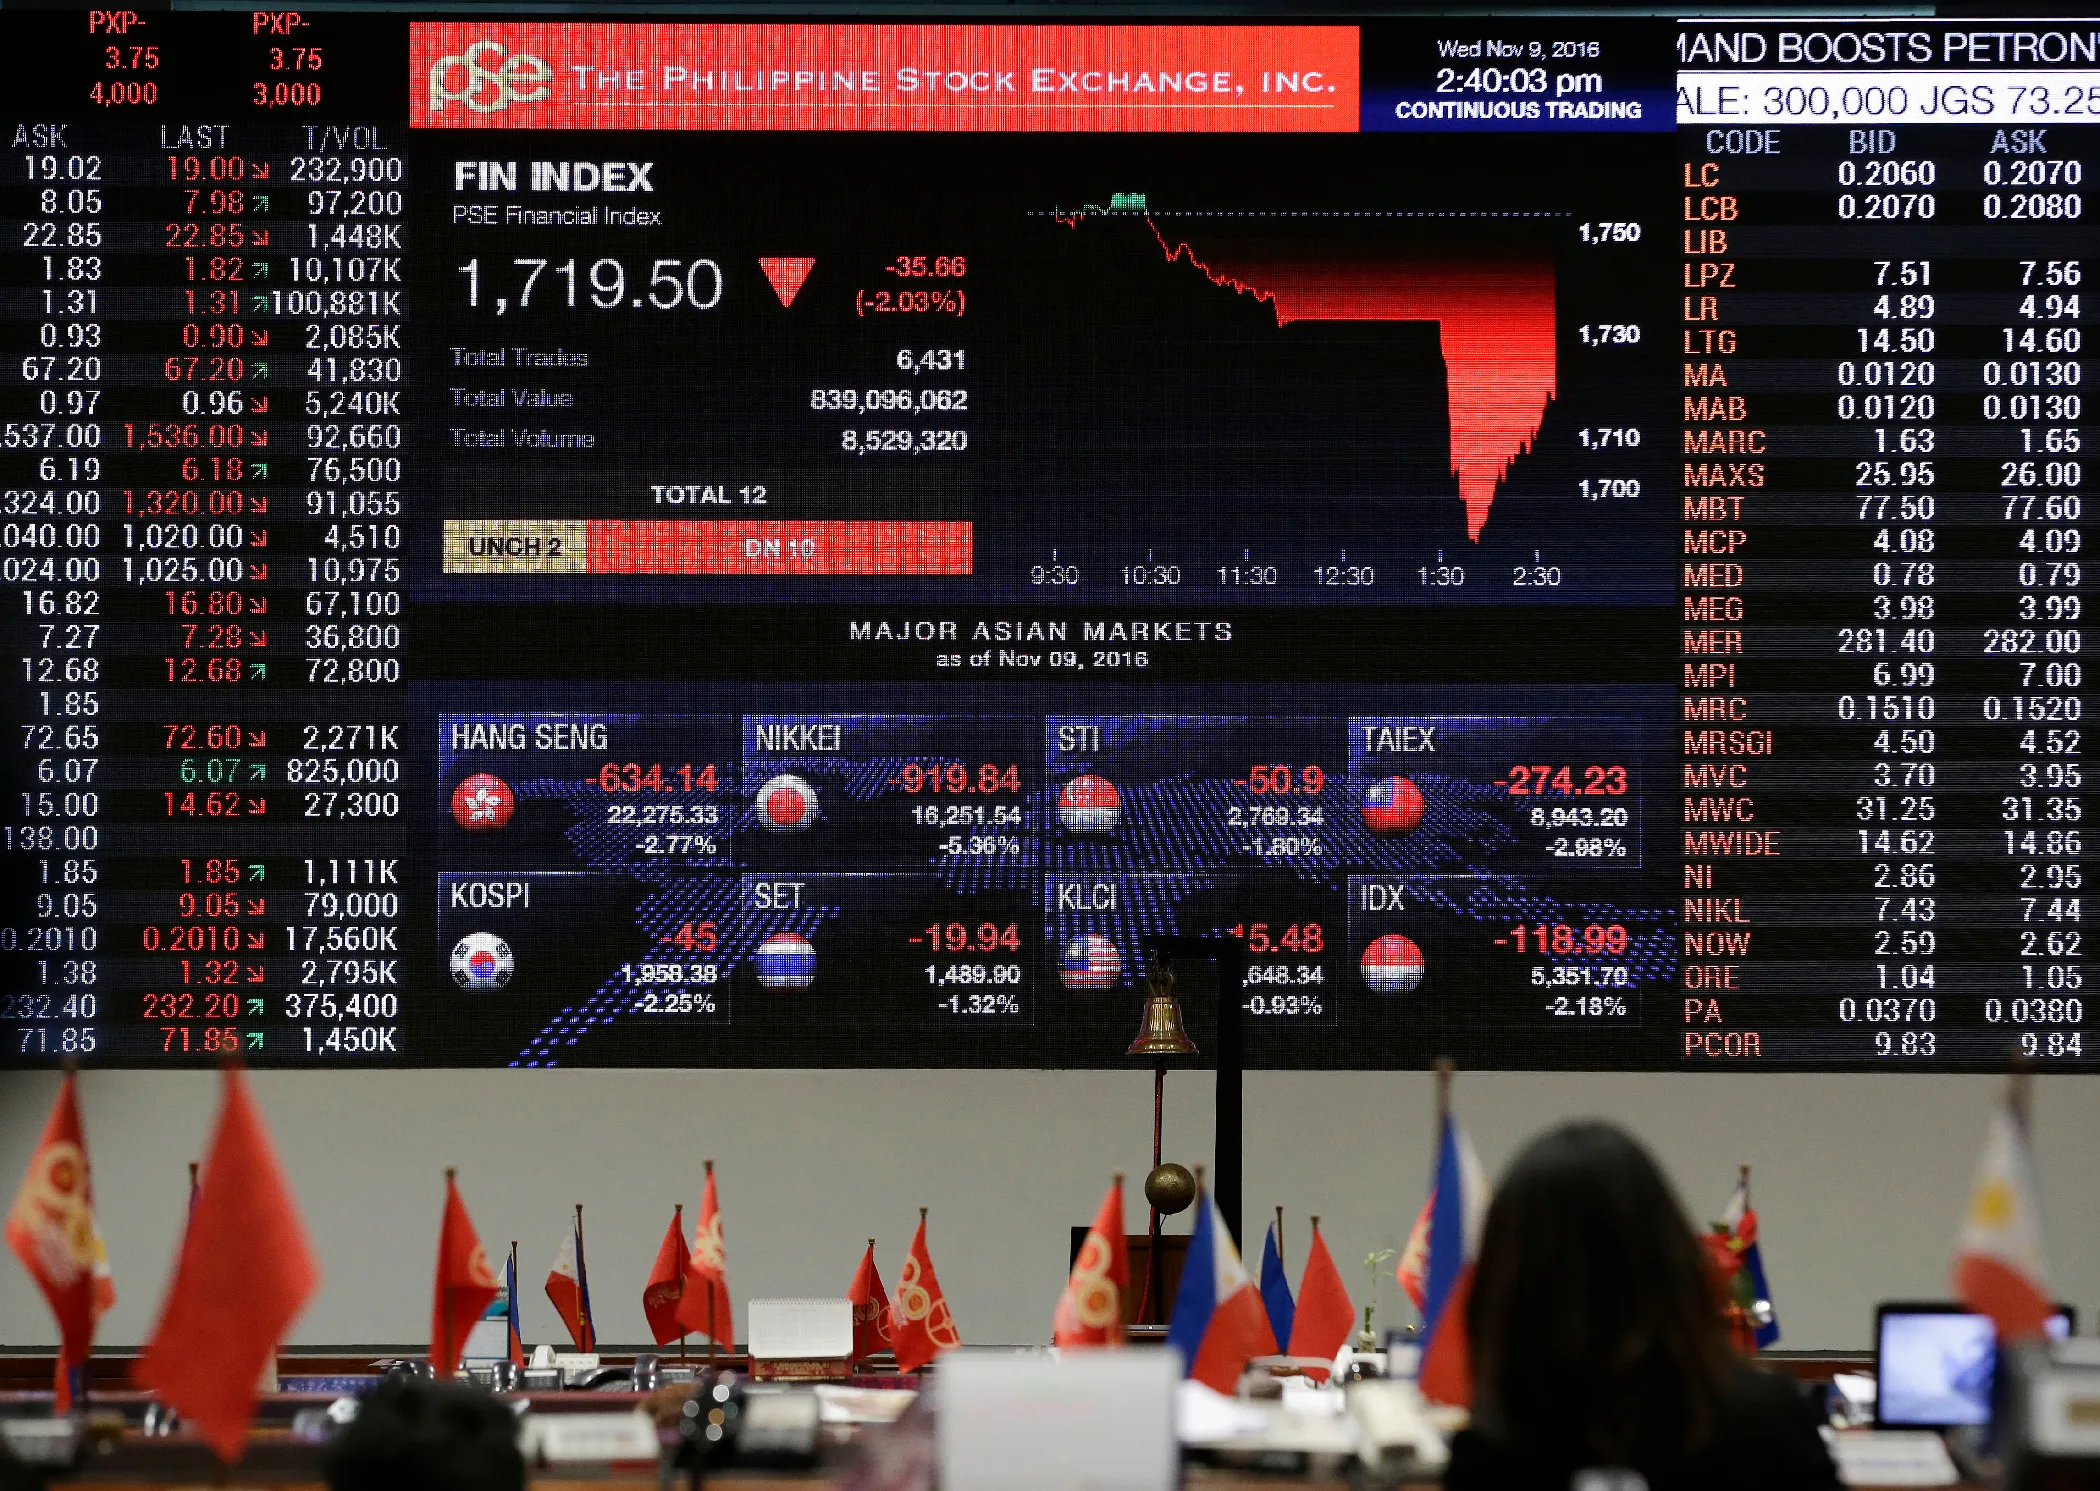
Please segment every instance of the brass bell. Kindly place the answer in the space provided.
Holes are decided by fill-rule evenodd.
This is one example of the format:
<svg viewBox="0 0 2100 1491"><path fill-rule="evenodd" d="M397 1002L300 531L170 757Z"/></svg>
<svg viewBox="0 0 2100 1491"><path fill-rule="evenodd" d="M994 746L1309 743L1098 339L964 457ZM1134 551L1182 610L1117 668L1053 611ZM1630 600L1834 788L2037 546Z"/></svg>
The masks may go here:
<svg viewBox="0 0 2100 1491"><path fill-rule="evenodd" d="M1157 969L1148 978L1148 996L1139 1032L1126 1051L1129 1056L1197 1055L1198 1049L1186 1032L1180 1007L1172 992L1173 974L1165 969Z"/></svg>

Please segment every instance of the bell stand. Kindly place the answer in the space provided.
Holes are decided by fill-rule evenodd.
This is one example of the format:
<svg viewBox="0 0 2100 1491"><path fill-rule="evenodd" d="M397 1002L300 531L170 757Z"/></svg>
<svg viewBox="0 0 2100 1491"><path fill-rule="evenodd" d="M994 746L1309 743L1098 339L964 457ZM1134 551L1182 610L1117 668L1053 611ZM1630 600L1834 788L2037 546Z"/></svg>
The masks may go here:
<svg viewBox="0 0 2100 1491"><path fill-rule="evenodd" d="M1216 1074L1214 1147L1210 1190L1237 1248L1241 1241L1243 1129L1243 1049L1242 1000L1248 959L1244 941L1233 938L1169 937L1145 942L1149 967L1205 962L1214 963L1218 976L1216 1032L1211 1048ZM1162 1063L1155 1063L1155 1165L1159 1159Z"/></svg>

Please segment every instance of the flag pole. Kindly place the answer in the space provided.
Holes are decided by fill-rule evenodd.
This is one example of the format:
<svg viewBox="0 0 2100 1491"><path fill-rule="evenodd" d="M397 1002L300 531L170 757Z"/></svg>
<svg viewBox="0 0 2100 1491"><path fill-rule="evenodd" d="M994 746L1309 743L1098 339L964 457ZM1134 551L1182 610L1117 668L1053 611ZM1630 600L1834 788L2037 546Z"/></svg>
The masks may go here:
<svg viewBox="0 0 2100 1491"><path fill-rule="evenodd" d="M586 1257L585 1253L581 1202L574 1205L574 1218L579 1300L579 1320L585 1340L578 1343L581 1350L595 1351L595 1324L590 1315L588 1294Z"/></svg>
<svg viewBox="0 0 2100 1491"><path fill-rule="evenodd" d="M517 1328L519 1352L523 1352L520 1305L517 1296L517 1240L512 1240L510 1246L510 1262L506 1283L507 1309L509 1317L507 1329ZM506 1346L506 1358L509 1352L508 1340ZM522 1379L518 1379L518 1386L522 1387Z"/></svg>
<svg viewBox="0 0 2100 1491"><path fill-rule="evenodd" d="M1750 1182L1751 1166L1747 1163L1741 1163L1739 1174L1739 1182L1742 1189L1746 1208L1751 1205L1750 1192L1749 1188Z"/></svg>
<svg viewBox="0 0 2100 1491"><path fill-rule="evenodd" d="M1160 1240L1163 1218L1156 1205L1149 1207L1146 1298L1153 1313L1161 1309L1164 1290ZM1154 1122L1152 1156L1152 1173L1156 1173L1161 1166L1163 1126L1163 1089L1167 1066L1164 1056L1155 1061Z"/></svg>
<svg viewBox="0 0 2100 1491"><path fill-rule="evenodd" d="M674 1203L674 1231L683 1246L682 1203ZM687 1360L687 1333L682 1327L679 1338L680 1352L680 1361L683 1365ZM680 1285L682 1293L685 1281L681 1276Z"/></svg>
<svg viewBox="0 0 2100 1491"><path fill-rule="evenodd" d="M1438 1144L1441 1144L1441 1130L1451 1113L1451 1093L1456 1064L1448 1057L1438 1057L1434 1063L1436 1083L1436 1115L1439 1132Z"/></svg>
<svg viewBox="0 0 2100 1491"><path fill-rule="evenodd" d="M438 1312L440 1323L440 1337L437 1344L442 1350L443 1368L434 1362L433 1369L443 1378L451 1378L456 1361L451 1351L450 1331L451 1325L449 1308L441 1308ZM455 1183L456 1167L447 1166L445 1170L445 1178L447 1189L446 1203L449 1212L450 1192ZM441 1240L444 1234L443 1223L441 1219ZM443 1273L443 1262L441 1258L440 1277Z"/></svg>
<svg viewBox="0 0 2100 1491"><path fill-rule="evenodd" d="M1280 1271L1285 1269L1283 1247L1284 1209L1280 1204L1275 1207L1276 1225L1277 1254Z"/></svg>
<svg viewBox="0 0 2100 1491"><path fill-rule="evenodd" d="M74 1397L77 1411L83 1420L89 1415L92 1365L92 1340L74 1374ZM61 1058L60 1067L65 1080L74 1084L77 1099L80 1065L77 1056L68 1055Z"/></svg>
<svg viewBox="0 0 2100 1491"><path fill-rule="evenodd" d="M716 1311L716 1301L719 1293L711 1279L708 1284L708 1313L709 1363L711 1368L715 1363L718 1346ZM714 1163L711 1157L703 1160L705 1176L711 1181L713 1175Z"/></svg>
<svg viewBox="0 0 2100 1491"><path fill-rule="evenodd" d="M2024 1061L2017 1059L2008 1077L2007 1102L2016 1122L2025 1137L2031 1138L2032 1092L2031 1072Z"/></svg>

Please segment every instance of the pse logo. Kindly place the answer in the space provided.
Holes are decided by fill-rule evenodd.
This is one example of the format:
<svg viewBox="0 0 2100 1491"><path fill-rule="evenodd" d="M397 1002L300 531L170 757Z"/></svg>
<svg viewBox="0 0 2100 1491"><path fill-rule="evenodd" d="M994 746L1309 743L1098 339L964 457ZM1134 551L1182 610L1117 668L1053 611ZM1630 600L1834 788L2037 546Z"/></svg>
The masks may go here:
<svg viewBox="0 0 2100 1491"><path fill-rule="evenodd" d="M550 96L553 70L543 59L525 52L510 53L498 42L485 40L468 45L462 52L435 60L428 79L430 112L440 112L450 103L460 103L475 113L498 113L516 103L538 102Z"/></svg>

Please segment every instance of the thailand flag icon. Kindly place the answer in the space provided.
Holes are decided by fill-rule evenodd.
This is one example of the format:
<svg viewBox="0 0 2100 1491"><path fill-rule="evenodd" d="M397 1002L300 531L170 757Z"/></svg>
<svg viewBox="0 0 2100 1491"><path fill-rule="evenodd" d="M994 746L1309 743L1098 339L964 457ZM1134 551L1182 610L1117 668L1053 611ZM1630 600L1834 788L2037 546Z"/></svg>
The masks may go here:
<svg viewBox="0 0 2100 1491"><path fill-rule="evenodd" d="M782 931L769 935L756 951L755 960L757 975L761 984L769 988L804 988L813 982L817 965L817 952L808 939L793 931Z"/></svg>
<svg viewBox="0 0 2100 1491"><path fill-rule="evenodd" d="M769 779L760 788L756 796L756 804L759 820L767 829L778 832L795 832L808 828L818 817L818 798L815 788L803 778L792 774L780 774Z"/></svg>
<svg viewBox="0 0 2100 1491"><path fill-rule="evenodd" d="M1069 939L1063 946L1060 970L1061 981L1067 989L1100 989L1112 987L1119 981L1122 971L1122 962L1119 950L1108 938L1095 934L1086 934Z"/></svg>
<svg viewBox="0 0 2100 1491"><path fill-rule="evenodd" d="M1073 833L1109 833L1118 826L1122 810L1120 794L1114 784L1102 777L1091 774L1083 774L1068 781L1060 792L1057 810L1060 824Z"/></svg>
<svg viewBox="0 0 2100 1491"><path fill-rule="evenodd" d="M473 933L459 939L450 955L450 971L455 984L462 989L485 991L500 989L508 983L515 969L514 954L505 940L493 933Z"/></svg>
<svg viewBox="0 0 2100 1491"><path fill-rule="evenodd" d="M473 773L457 784L451 797L450 809L457 825L471 832L492 832L503 828L512 818L515 808L515 796L509 785L495 775L488 773Z"/></svg>
<svg viewBox="0 0 2100 1491"><path fill-rule="evenodd" d="M1423 820L1426 805L1422 792L1409 778L1395 775L1377 779L1366 788L1361 808L1362 821L1369 832L1382 837L1407 833L1417 828Z"/></svg>
<svg viewBox="0 0 2100 1491"><path fill-rule="evenodd" d="M1372 990L1384 994L1410 993L1419 987L1427 972L1421 948L1409 938L1397 933L1388 933L1372 941L1361 957L1360 966L1365 982Z"/></svg>

